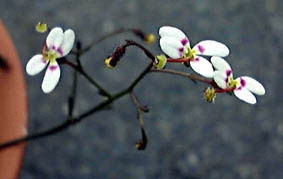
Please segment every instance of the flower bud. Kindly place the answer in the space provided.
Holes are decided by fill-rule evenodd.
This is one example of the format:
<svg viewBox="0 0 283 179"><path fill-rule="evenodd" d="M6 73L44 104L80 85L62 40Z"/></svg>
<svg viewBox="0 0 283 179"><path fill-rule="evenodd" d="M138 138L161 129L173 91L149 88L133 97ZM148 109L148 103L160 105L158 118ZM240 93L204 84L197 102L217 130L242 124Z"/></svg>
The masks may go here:
<svg viewBox="0 0 283 179"><path fill-rule="evenodd" d="M105 63L108 68L112 68L116 67L116 66L120 60L123 55L125 54L126 48L125 46L120 46L122 47L117 47L111 56L106 59L105 62Z"/></svg>
<svg viewBox="0 0 283 179"><path fill-rule="evenodd" d="M41 33L45 33L48 29L48 27L46 23L38 22L38 23L35 28L37 32Z"/></svg>
<svg viewBox="0 0 283 179"><path fill-rule="evenodd" d="M139 29L134 29L133 31L135 35L142 39L144 41L149 44L151 44L155 42L155 35L153 34L147 34L142 31Z"/></svg>
<svg viewBox="0 0 283 179"><path fill-rule="evenodd" d="M165 55L158 55L160 56L156 56L155 59L154 66L159 69L163 69L165 66L167 62L167 59Z"/></svg>
<svg viewBox="0 0 283 179"><path fill-rule="evenodd" d="M108 57L110 58L105 59L105 63L107 67L111 69L115 67L116 66L111 64L112 56Z"/></svg>
<svg viewBox="0 0 283 179"><path fill-rule="evenodd" d="M145 40L144 41L149 44L153 44L155 41L155 35L153 34L148 34L145 36Z"/></svg>

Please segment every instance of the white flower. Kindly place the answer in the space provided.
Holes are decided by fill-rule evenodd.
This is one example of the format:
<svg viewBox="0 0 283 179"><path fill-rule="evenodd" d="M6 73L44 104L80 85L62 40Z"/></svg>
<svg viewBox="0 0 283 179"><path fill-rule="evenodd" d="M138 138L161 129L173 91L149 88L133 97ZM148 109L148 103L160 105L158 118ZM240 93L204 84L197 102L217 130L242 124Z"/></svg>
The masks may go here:
<svg viewBox="0 0 283 179"><path fill-rule="evenodd" d="M162 51L166 54L171 58L175 59L182 58L186 58L190 59L190 65L193 70L205 77L212 78L213 76L213 68L210 62L201 56L198 55L226 57L225 56L229 55L229 51L228 47L221 43L216 41L210 40L205 40L198 43L192 48L190 46L190 42L186 35L180 30L174 27L168 26L164 26L159 29L159 34L161 37L160 44Z"/></svg>
<svg viewBox="0 0 283 179"><path fill-rule="evenodd" d="M213 65L216 70L214 73L213 79L219 87L223 89L232 88L235 95L235 96L239 98L239 99L251 104L255 104L256 103L256 99L253 93L259 95L264 95L265 93L265 89L261 83L250 77L246 76L239 77L235 79L233 77L232 70L229 64L223 59L219 57L213 57L212 56L211 61Z"/></svg>
<svg viewBox="0 0 283 179"><path fill-rule="evenodd" d="M56 27L52 29L47 37L46 42L46 46L44 46L42 54L38 54L33 56L29 61L26 66L26 72L30 75L35 75L42 71L47 65L49 63L48 67L47 69L41 86L44 93L49 93L55 88L59 81L60 75L60 68L56 60L59 58L66 56L71 50L74 44L75 38L75 34L73 30L69 29L64 32L63 32L62 28L58 27Z"/></svg>

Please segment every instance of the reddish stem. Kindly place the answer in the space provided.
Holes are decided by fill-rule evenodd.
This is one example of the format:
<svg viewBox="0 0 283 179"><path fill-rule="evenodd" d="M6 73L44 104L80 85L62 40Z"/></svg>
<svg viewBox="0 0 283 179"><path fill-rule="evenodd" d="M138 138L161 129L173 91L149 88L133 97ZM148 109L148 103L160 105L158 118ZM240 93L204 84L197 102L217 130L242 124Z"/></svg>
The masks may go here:
<svg viewBox="0 0 283 179"><path fill-rule="evenodd" d="M75 64L67 59L65 58L60 59L63 60L61 62L68 65L79 72L82 72L82 70L80 66L76 64Z"/></svg>
<svg viewBox="0 0 283 179"><path fill-rule="evenodd" d="M231 87L233 88L221 89L216 89L215 92L217 93L221 93L233 91L235 88L236 87Z"/></svg>
<svg viewBox="0 0 283 179"><path fill-rule="evenodd" d="M47 48L46 43L44 43L42 50L42 54L45 54L46 50L46 46Z"/></svg>
<svg viewBox="0 0 283 179"><path fill-rule="evenodd" d="M178 63L187 62L191 61L193 59L188 58L184 58L174 59L168 58L167 61L168 62Z"/></svg>

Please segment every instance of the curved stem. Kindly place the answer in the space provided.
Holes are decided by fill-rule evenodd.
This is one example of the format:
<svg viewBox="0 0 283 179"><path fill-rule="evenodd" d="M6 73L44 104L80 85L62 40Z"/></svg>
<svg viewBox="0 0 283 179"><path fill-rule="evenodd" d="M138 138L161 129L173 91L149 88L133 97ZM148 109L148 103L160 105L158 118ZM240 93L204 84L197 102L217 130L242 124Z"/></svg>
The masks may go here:
<svg viewBox="0 0 283 179"><path fill-rule="evenodd" d="M140 44L134 41L130 40L126 40L126 43L127 41L126 47L129 46L135 46L141 49L142 51L143 49L143 51L152 61L153 63L155 61L155 57L150 51Z"/></svg>
<svg viewBox="0 0 283 179"><path fill-rule="evenodd" d="M135 79L129 87L117 93L110 97L106 100L97 105L91 109L90 109L76 118L74 118L71 120L67 120L59 125L46 130L38 133L28 135L17 139L0 144L0 151L6 148L20 143L23 142L29 141L48 136L55 134L64 130L68 128L72 125L74 125L78 123L90 115L103 109L116 100L125 95L131 92L135 87L144 77L147 73L149 73L153 63L150 63L146 69Z"/></svg>
<svg viewBox="0 0 283 179"><path fill-rule="evenodd" d="M66 59L63 59L63 63L67 64L68 65L81 74L94 86L98 89L100 94L104 96L108 96L106 97L111 98L111 94L106 90L97 82L89 75L86 72L82 67L79 62L78 65L75 64Z"/></svg>
<svg viewBox="0 0 283 179"><path fill-rule="evenodd" d="M135 87L144 77L147 73L149 73L153 65L153 63L150 63L145 69L132 83L129 87L113 95L112 96L111 98L104 102L105 104L101 103L102 106L99 105L91 109L79 116L76 120L80 121L81 120L86 117L87 117L95 112L99 109L103 109L101 108L105 107L113 101L114 101L119 98L131 92Z"/></svg>
<svg viewBox="0 0 283 179"><path fill-rule="evenodd" d="M99 38L93 41L88 45L84 48L78 51L73 51L73 53L76 53L83 54L88 51L94 46L99 43L111 37L119 34L128 32L132 32L136 34L137 30L138 31L142 32L138 29L126 28L121 28L119 29L114 31Z"/></svg>
<svg viewBox="0 0 283 179"><path fill-rule="evenodd" d="M198 81L209 84L210 85L214 87L218 88L217 84L212 80L209 80L205 78L198 76L194 74L187 73L173 70L169 69L151 69L151 72L156 72L169 73L175 75L183 76L191 79L192 80Z"/></svg>
<svg viewBox="0 0 283 179"><path fill-rule="evenodd" d="M81 68L80 74L81 74L93 85L99 90L99 93L103 96L107 96L105 97L111 98L111 94L99 84L91 77Z"/></svg>

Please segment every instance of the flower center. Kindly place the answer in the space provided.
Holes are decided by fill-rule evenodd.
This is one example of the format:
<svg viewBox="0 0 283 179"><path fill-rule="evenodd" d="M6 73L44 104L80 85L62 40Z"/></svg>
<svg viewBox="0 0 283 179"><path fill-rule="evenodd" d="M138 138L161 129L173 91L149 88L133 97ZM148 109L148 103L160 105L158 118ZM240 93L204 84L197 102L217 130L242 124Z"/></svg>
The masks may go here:
<svg viewBox="0 0 283 179"><path fill-rule="evenodd" d="M231 88L236 88L240 85L239 81L236 80L235 81L231 75L228 80L228 87Z"/></svg>
<svg viewBox="0 0 283 179"><path fill-rule="evenodd" d="M53 50L49 50L49 51L43 53L43 55L45 59L50 61L50 63L53 63L57 61L55 60L59 57L61 56L57 53L57 52Z"/></svg>
<svg viewBox="0 0 283 179"><path fill-rule="evenodd" d="M195 60L196 54L197 54L197 50L194 50L189 47L188 46L186 50L188 51L185 53L184 52L184 57L187 58L189 58L191 60Z"/></svg>

